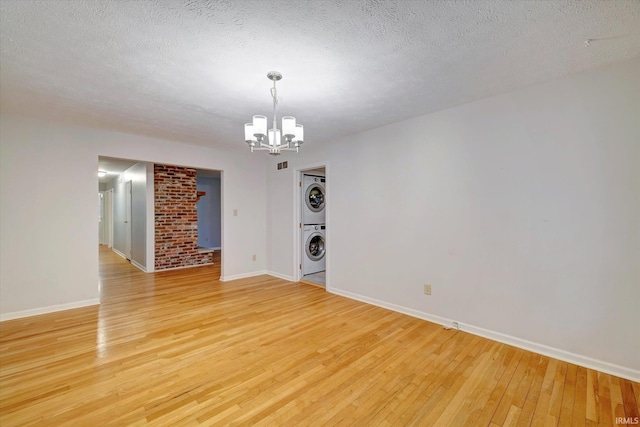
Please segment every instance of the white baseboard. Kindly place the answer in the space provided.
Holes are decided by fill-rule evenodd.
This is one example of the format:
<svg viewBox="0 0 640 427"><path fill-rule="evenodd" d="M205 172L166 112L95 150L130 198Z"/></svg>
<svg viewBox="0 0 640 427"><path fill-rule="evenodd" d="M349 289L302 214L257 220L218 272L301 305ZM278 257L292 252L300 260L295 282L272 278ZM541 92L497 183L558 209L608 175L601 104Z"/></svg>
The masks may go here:
<svg viewBox="0 0 640 427"><path fill-rule="evenodd" d="M459 330L519 348L580 366L623 378L640 383L640 371L630 368L595 359L538 343L533 342L468 324L458 323ZM448 328L453 328L453 320L412 309L339 289L327 288L327 292L342 296L418 318L442 325Z"/></svg>
<svg viewBox="0 0 640 427"><path fill-rule="evenodd" d="M293 276L286 275L278 273L271 271L267 271L266 274L285 280L293 282L295 282L295 280Z"/></svg>
<svg viewBox="0 0 640 427"><path fill-rule="evenodd" d="M251 277L262 275L269 274L266 270L260 270L262 271L257 271L253 272L234 275L221 276L220 279L221 282L225 282L235 280Z"/></svg>
<svg viewBox="0 0 640 427"><path fill-rule="evenodd" d="M153 270L148 272L146 268L136 261L132 259L128 260L125 254L121 252L114 247L113 249L112 247L112 251L124 259L127 260L133 265L142 271L146 273L149 272L153 272Z"/></svg>
<svg viewBox="0 0 640 427"><path fill-rule="evenodd" d="M274 272L272 271L263 270L249 273L220 277L220 281L224 282L262 275L268 275L285 280L293 282L294 278L293 277Z"/></svg>
<svg viewBox="0 0 640 427"><path fill-rule="evenodd" d="M476 335L550 357L577 365L637 382L640 382L640 370L636 370L585 356L560 349L529 341L471 325L463 324L459 324L461 330Z"/></svg>
<svg viewBox="0 0 640 427"><path fill-rule="evenodd" d="M61 311L84 307L88 306L99 305L101 300L97 299L89 299L91 300L78 301L76 302L63 304L32 309L10 313L0 314L0 321L4 321L39 315L44 314Z"/></svg>
<svg viewBox="0 0 640 427"><path fill-rule="evenodd" d="M114 252L121 257L125 259L127 259L126 255L118 250L114 247L112 247L112 251Z"/></svg>
<svg viewBox="0 0 640 427"><path fill-rule="evenodd" d="M133 260L131 260L131 264L133 265L142 271L146 273L147 272L146 268L137 262Z"/></svg>
<svg viewBox="0 0 640 427"><path fill-rule="evenodd" d="M167 271L183 269L190 268L206 266L215 264L213 262L209 262L209 263L198 264L182 266L167 268L159 269L155 269L154 272L158 273Z"/></svg>

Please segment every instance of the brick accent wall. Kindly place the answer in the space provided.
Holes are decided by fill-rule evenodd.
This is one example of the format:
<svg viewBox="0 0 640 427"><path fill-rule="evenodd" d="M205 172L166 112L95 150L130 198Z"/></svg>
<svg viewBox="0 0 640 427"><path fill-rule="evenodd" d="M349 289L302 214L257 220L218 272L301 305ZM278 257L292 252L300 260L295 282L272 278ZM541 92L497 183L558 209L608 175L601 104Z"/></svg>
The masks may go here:
<svg viewBox="0 0 640 427"><path fill-rule="evenodd" d="M191 168L154 164L155 234L155 269L159 270L212 263L212 254L199 254L198 249L198 227L196 201L197 194L196 185L196 170Z"/></svg>

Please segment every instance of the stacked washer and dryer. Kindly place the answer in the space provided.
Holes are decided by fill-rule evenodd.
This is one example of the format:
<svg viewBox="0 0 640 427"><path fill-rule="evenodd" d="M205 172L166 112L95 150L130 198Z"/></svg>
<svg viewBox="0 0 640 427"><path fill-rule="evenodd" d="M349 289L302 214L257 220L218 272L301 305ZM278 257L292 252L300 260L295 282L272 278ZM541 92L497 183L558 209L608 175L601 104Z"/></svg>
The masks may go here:
<svg viewBox="0 0 640 427"><path fill-rule="evenodd" d="M325 219L325 177L313 175L303 174L302 188L303 206L302 223L303 233L303 255L302 270L303 276L320 272L325 271L326 267L325 230L326 230Z"/></svg>

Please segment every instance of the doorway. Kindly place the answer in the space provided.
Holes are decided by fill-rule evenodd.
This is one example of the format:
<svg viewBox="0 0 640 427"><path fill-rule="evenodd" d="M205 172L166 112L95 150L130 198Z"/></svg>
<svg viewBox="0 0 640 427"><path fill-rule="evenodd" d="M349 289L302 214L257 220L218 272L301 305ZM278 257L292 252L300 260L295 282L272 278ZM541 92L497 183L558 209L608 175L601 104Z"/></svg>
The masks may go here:
<svg viewBox="0 0 640 427"><path fill-rule="evenodd" d="M196 208L197 206L198 247L202 250L221 251L221 240L222 236L221 231L222 212L221 205L221 172L212 170L203 170L197 169L196 174L197 198Z"/></svg>
<svg viewBox="0 0 640 427"><path fill-rule="evenodd" d="M298 266L298 280L318 286L326 288L327 280L328 245L327 204L327 180L326 167L323 165L314 167L297 170L298 184L298 195L296 203L298 207L298 239L299 245L297 251L299 261Z"/></svg>
<svg viewBox="0 0 640 427"><path fill-rule="evenodd" d="M98 160L99 180L99 191L101 195L99 202L99 243L108 247L116 254L129 260L132 265L145 272L153 272L157 270L156 256L158 252L156 245L156 194L155 187L156 175L155 164L150 162L99 156ZM170 167L185 169L212 179L217 183L216 191L204 191L208 195L202 199L215 199L217 204L214 211L217 227L212 227L214 236L208 238L209 247L205 249L196 248L196 256L209 258L222 269L222 248L223 244L222 221L222 198L223 180L222 171L196 169L188 166L178 166L164 165ZM197 189L194 181L193 189L194 197ZM189 197L180 197L181 200L193 200ZM187 258L185 254L179 253L182 258ZM181 212L182 206L176 208Z"/></svg>
<svg viewBox="0 0 640 427"><path fill-rule="evenodd" d="M111 248L113 244L113 189L103 191L99 191L99 243L108 247Z"/></svg>

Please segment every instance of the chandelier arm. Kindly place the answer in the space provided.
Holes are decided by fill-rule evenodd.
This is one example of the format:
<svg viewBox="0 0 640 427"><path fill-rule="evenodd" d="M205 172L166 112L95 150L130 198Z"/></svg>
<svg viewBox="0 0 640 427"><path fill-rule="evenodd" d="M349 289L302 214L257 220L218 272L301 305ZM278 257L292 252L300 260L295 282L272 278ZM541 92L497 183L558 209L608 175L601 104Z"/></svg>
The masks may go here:
<svg viewBox="0 0 640 427"><path fill-rule="evenodd" d="M291 147L290 149L290 145L289 141L285 141L285 142L280 141L273 147L280 149L278 150L283 150L292 149Z"/></svg>

